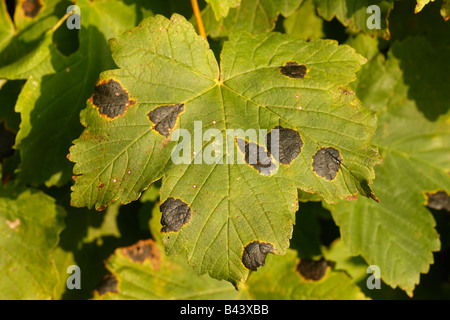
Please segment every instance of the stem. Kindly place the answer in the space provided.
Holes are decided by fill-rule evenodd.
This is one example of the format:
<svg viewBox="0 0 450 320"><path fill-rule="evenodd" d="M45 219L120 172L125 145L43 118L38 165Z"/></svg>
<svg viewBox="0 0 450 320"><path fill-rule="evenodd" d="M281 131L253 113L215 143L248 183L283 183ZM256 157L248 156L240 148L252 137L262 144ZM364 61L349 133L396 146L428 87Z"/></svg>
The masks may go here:
<svg viewBox="0 0 450 320"><path fill-rule="evenodd" d="M65 14L56 24L52 29L53 32L57 30L64 22L67 18L75 13L75 10L72 10L74 11Z"/></svg>
<svg viewBox="0 0 450 320"><path fill-rule="evenodd" d="M204 27L200 11L197 0L191 0L191 3L195 18L197 23L199 34L205 38L206 40L207 38L206 33Z"/></svg>

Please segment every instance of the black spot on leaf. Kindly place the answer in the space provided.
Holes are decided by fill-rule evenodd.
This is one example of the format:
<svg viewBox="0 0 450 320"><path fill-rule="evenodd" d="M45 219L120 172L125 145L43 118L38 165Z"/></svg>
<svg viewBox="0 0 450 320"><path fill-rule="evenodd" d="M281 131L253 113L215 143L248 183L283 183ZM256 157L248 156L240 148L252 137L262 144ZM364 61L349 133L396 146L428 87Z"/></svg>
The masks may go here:
<svg viewBox="0 0 450 320"><path fill-rule="evenodd" d="M296 62L287 62L284 66L280 67L280 73L290 78L298 79L302 79L306 75L307 69L308 68L304 65L300 65Z"/></svg>
<svg viewBox="0 0 450 320"><path fill-rule="evenodd" d="M434 193L426 193L427 200L427 204L426 205L430 208L438 210L442 210L443 209L449 212L450 212L450 198L448 194L444 191L438 191Z"/></svg>
<svg viewBox="0 0 450 320"><path fill-rule="evenodd" d="M296 130L280 127L282 126L277 126L273 129L278 129L278 149L277 146L277 141L272 141L274 137L273 131L269 132L266 137L266 143L269 153L273 155L279 162L283 164L288 165L300 154L303 144L303 142L299 134ZM276 150L272 150L273 146Z"/></svg>
<svg viewBox="0 0 450 320"><path fill-rule="evenodd" d="M174 127L176 123L178 117L180 113L184 112L184 104L177 104L175 105L170 105L157 107L157 108L148 113L149 120L155 124L154 129L163 136L167 138L170 132Z"/></svg>
<svg viewBox="0 0 450 320"><path fill-rule="evenodd" d="M323 258L317 261L309 259L304 259L302 258L297 266L297 270L304 279L308 280L317 281L323 278L325 275L329 265L330 267L331 263Z"/></svg>
<svg viewBox="0 0 450 320"><path fill-rule="evenodd" d="M162 227L161 232L165 233L170 232L178 232L181 228L181 227L189 222L191 217L191 208L187 204L180 200L169 197L160 207L160 211L162 212L161 223Z"/></svg>
<svg viewBox="0 0 450 320"><path fill-rule="evenodd" d="M246 246L243 253L242 258L243 263L246 268L252 271L257 271L258 266L264 266L267 253L274 253L274 248L272 244L268 243L262 243L258 241L254 241Z"/></svg>
<svg viewBox="0 0 450 320"><path fill-rule="evenodd" d="M135 103L135 101L129 99L129 95L128 94L117 81L111 80L108 81L95 86L95 92L92 97L92 101L95 106L99 109L99 113L105 116L110 119L123 115L127 108Z"/></svg>
<svg viewBox="0 0 450 320"><path fill-rule="evenodd" d="M116 276L112 274L107 274L100 284L96 289L96 290L99 295L103 295L107 293L118 293L118 289L117 288L118 282Z"/></svg>
<svg viewBox="0 0 450 320"><path fill-rule="evenodd" d="M40 1L38 0L24 0L22 4L22 9L25 16L33 18L34 17L37 15L42 7L42 5Z"/></svg>
<svg viewBox="0 0 450 320"><path fill-rule="evenodd" d="M334 180L340 168L340 165L342 161L342 157L340 155L339 151L331 147L322 148L316 152L316 153L313 157L313 171L320 176L328 180Z"/></svg>
<svg viewBox="0 0 450 320"><path fill-rule="evenodd" d="M255 169L260 173L264 175L270 175L272 170L273 170L277 167L272 161L270 154L264 148L253 142L249 142L245 140L240 138L236 138L237 145L240 150L244 155L244 161Z"/></svg>
<svg viewBox="0 0 450 320"><path fill-rule="evenodd" d="M12 155L13 155L14 151L13 147L15 143L15 134L5 128L5 124L1 122L0 127L0 162L2 162L4 158L6 158Z"/></svg>

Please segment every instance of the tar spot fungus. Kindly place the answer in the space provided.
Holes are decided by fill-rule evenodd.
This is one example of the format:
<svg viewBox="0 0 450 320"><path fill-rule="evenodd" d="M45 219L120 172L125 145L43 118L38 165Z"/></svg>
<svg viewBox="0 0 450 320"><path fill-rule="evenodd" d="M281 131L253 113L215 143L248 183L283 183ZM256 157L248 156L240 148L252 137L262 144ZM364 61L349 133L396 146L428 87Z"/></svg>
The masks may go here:
<svg viewBox="0 0 450 320"><path fill-rule="evenodd" d="M277 159L279 159L279 162L286 165L290 165L293 160L300 154L303 144L303 142L299 134L296 130L280 127L282 126L277 126L273 129L278 129L278 148L276 148L277 143L275 142L275 150L272 150L272 131L267 134L266 139L266 143L268 151Z"/></svg>
<svg viewBox="0 0 450 320"><path fill-rule="evenodd" d="M281 74L290 78L297 79L303 79L307 72L307 67L304 65L300 65L296 62L287 62L284 66L280 67L280 70Z"/></svg>
<svg viewBox="0 0 450 320"><path fill-rule="evenodd" d="M322 148L316 152L316 153L313 157L313 171L320 176L330 181L334 179L339 171L342 160L343 160L338 150L331 147Z"/></svg>
<svg viewBox="0 0 450 320"><path fill-rule="evenodd" d="M15 141L16 135L12 132L6 129L4 123L3 123L1 124L0 125L0 162L2 162L4 158L6 158L14 154L14 150L13 147L15 143Z"/></svg>
<svg viewBox="0 0 450 320"><path fill-rule="evenodd" d="M258 266L264 266L267 253L274 253L274 248L272 244L268 243L262 243L258 241L254 241L246 246L243 251L242 260L243 263L246 268L252 271L257 271Z"/></svg>
<svg viewBox="0 0 450 320"><path fill-rule="evenodd" d="M159 267L160 256L160 252L158 248L154 244L153 240L149 239L147 240L141 240L133 245L121 249L122 253L127 257L133 261L141 264L147 260L151 261L155 267Z"/></svg>
<svg viewBox="0 0 450 320"><path fill-rule="evenodd" d="M176 123L178 117L180 113L184 112L184 104L178 104L174 105L161 106L156 108L147 114L150 121L156 125L152 128L162 135L167 138L170 132L174 127Z"/></svg>
<svg viewBox="0 0 450 320"><path fill-rule="evenodd" d="M183 226L189 222L191 217L191 208L187 204L180 200L169 197L160 207L160 211L162 212L161 223L162 227L161 232L165 233L170 232L178 232L181 228Z"/></svg>
<svg viewBox="0 0 450 320"><path fill-rule="evenodd" d="M112 274L107 274L104 278L100 284L95 290L99 295L103 295L107 293L118 293L118 289L117 288L118 282L116 276Z"/></svg>
<svg viewBox="0 0 450 320"><path fill-rule="evenodd" d="M33 18L34 17L37 15L42 7L42 5L40 1L38 0L24 0L22 4L22 9L24 13L25 16Z"/></svg>
<svg viewBox="0 0 450 320"><path fill-rule="evenodd" d="M236 138L237 145L240 150L244 155L244 161L255 169L260 173L264 175L270 175L272 171L277 167L272 161L270 154L264 148L253 142L249 142L245 140L240 138Z"/></svg>
<svg viewBox="0 0 450 320"><path fill-rule="evenodd" d="M444 191L438 191L434 193L426 193L427 201L426 206L433 209L440 210L444 209L445 210L449 212L450 212L450 196Z"/></svg>
<svg viewBox="0 0 450 320"><path fill-rule="evenodd" d="M130 105L135 103L135 101L129 99L129 95L122 87L118 82L111 79L107 82L102 83L95 86L95 92L92 97L92 102L98 109L100 114L105 116L110 119L113 119L124 114L124 113Z"/></svg>
<svg viewBox="0 0 450 320"><path fill-rule="evenodd" d="M297 266L297 270L302 277L307 280L317 281L323 278L325 275L329 266L332 264L323 258L317 261L302 258Z"/></svg>

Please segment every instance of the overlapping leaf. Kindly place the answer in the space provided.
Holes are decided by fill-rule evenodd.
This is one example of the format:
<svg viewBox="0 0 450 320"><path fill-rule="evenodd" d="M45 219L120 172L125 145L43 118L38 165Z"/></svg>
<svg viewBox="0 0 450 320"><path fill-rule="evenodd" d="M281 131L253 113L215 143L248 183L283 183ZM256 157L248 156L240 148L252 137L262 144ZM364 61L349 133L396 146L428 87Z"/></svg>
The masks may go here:
<svg viewBox="0 0 450 320"><path fill-rule="evenodd" d="M55 289L59 281L52 254L57 244L59 234L64 227L63 218L64 213L63 209L56 205L54 199L41 192L23 187L16 187L9 184L0 186L0 299L50 299L54 298Z"/></svg>
<svg viewBox="0 0 450 320"><path fill-rule="evenodd" d="M214 280L209 277L196 275L187 264L183 256L167 257L160 242L159 230L162 226L159 222L161 215L158 210L154 210L150 228L156 232L155 241L151 240L140 241L132 246L117 249L107 262L107 267L112 275L106 277L97 290L96 299L230 299L329 299L365 299L360 290L345 273L333 270L329 265L319 264L308 269L309 274L321 274L322 278L317 280L305 279L301 272L305 273L305 269L300 269L296 250L289 249L285 257L274 257L268 258L267 264L257 272L251 273L247 282L240 285L238 292L230 283Z"/></svg>
<svg viewBox="0 0 450 320"><path fill-rule="evenodd" d="M207 6L202 12L202 18L204 22L206 33L212 37L223 37L228 36L233 32L242 31L246 31L254 34L268 32L273 30L277 19L280 13L286 17L293 13L296 8L301 4L303 0L241 0L240 5L236 8L231 9L227 15L218 19L212 6Z"/></svg>
<svg viewBox="0 0 450 320"><path fill-rule="evenodd" d="M443 78L439 79L438 74L444 75L449 73L447 59L450 52L448 46L435 50L424 38L411 38L393 46L385 63L382 57L375 55L361 74L356 87L366 104L379 112L379 127L374 141L379 147L384 163L376 168L376 178L373 188L381 203L372 203L360 198L355 203L343 202L338 204L333 212L336 221L341 228L343 241L353 254L361 254L369 264L377 264L381 269L381 275L384 281L394 287L398 286L411 295L421 273L427 273L430 265L434 261L432 252L440 249L439 236L434 228L435 222L431 214L424 206L430 196L440 190L449 193L450 187L448 176L450 165L448 154L450 150L449 103ZM424 59L430 59L427 70L416 70ZM414 51L419 46L423 51ZM374 82L377 74L380 78Z"/></svg>
<svg viewBox="0 0 450 320"><path fill-rule="evenodd" d="M54 31L48 29L40 43L30 53L19 60L0 69L0 78L17 79L28 79L16 103L16 111L21 113L22 122L16 141L16 148L20 150L21 160L19 176L22 181L36 185L45 183L49 186L66 184L71 176L72 166L65 157L72 140L78 136L82 129L77 119L78 115L90 93L99 73L114 66L110 56L107 39L135 25L134 16L150 14L139 10L133 5L126 5L120 1L78 1L77 4L83 13L82 26L80 32L80 50L66 58L53 42ZM67 28L64 24L61 28Z"/></svg>
<svg viewBox="0 0 450 320"><path fill-rule="evenodd" d="M289 244L297 203L297 188L320 194L330 202L360 193L373 197L368 185L374 177L372 167L378 162L375 149L369 144L375 125L375 116L363 107L352 93L341 88L356 78L354 74L364 59L347 46L339 46L333 41L317 41L309 43L280 34L251 35L243 33L231 37L222 50L220 69L205 40L198 36L191 25L181 16L175 15L169 20L160 16L149 19L112 42L113 57L120 69L102 73L93 96L82 113L82 123L87 127L71 149L70 158L75 164L76 183L73 188L72 205L101 208L117 200L127 203L136 199L151 182L163 177L161 197L168 224L164 237L167 250L170 254L186 250L190 264L199 274L208 273L215 278L238 282L247 276L249 268L242 261L244 248L250 244L264 245L267 251L284 255ZM228 143L232 148L226 148L220 141L229 141L225 134L227 129L271 130L281 127L301 140L301 151L284 163L272 162L278 171L269 175L246 163L243 151L236 146L237 138ZM182 138L195 149L183 151L189 160L187 164L175 164L170 156L177 143L170 134L177 128L186 129L190 136ZM201 121L203 130L217 128L218 136L202 139L197 121ZM329 176L316 167L315 160L335 168L335 177ZM215 163L207 163L200 157L213 149L217 156ZM171 212L183 211L183 220L171 225ZM247 141L266 148L265 140L243 135ZM281 145L292 140L280 138ZM303 68L307 73L296 72Z"/></svg>
<svg viewBox="0 0 450 320"><path fill-rule="evenodd" d="M382 37L388 39L390 38L390 34L388 26L388 19L389 13L393 8L394 4L394 0L360 0L356 1L338 0L315 0L316 6L319 14L326 20L332 20L335 16L344 26L348 26L353 31L357 32L362 31L369 34ZM380 16L380 27L368 28L367 24L368 20L372 15L377 13L379 8ZM377 6L378 8L371 9L368 14L368 11L369 6Z"/></svg>
<svg viewBox="0 0 450 320"><path fill-rule="evenodd" d="M227 16L230 8L234 8L240 5L241 0L206 0L206 2L210 3L211 7L214 12L216 19L218 20L222 18Z"/></svg>

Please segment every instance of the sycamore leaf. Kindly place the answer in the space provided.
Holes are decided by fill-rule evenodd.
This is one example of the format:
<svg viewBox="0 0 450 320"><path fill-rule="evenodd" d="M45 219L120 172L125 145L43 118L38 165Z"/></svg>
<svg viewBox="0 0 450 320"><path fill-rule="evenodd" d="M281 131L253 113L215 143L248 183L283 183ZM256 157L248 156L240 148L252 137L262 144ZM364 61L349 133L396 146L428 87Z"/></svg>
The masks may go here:
<svg viewBox="0 0 450 320"><path fill-rule="evenodd" d="M310 262L305 269L306 263L298 260L296 250L289 249L284 257L268 257L266 265L257 272L252 272L246 283L241 283L237 291L230 283L196 275L188 265L183 256L166 256L163 249L159 233L161 213L153 209L153 215L149 229L157 231L154 235L156 241L150 240L141 241L131 246L117 249L113 255L108 259L106 266L111 273L96 290L95 298L108 300L113 299L233 299L361 299L365 298L360 290L345 273L333 270L328 262L323 260L317 263ZM312 275L314 279L305 279Z"/></svg>
<svg viewBox="0 0 450 320"><path fill-rule="evenodd" d="M270 256L267 259L267 265L259 271L251 273L247 282L243 284L242 293L247 299L264 300L268 299L291 300L360 300L366 298L360 289L346 273L341 271L336 271L330 266L331 262L323 259L316 261L303 259L299 259L295 250L289 249L285 256L280 257Z"/></svg>
<svg viewBox="0 0 450 320"><path fill-rule="evenodd" d="M191 300L200 299L213 300L218 299L233 300L238 299L242 300L253 299L313 300L322 299L334 300L345 299L365 299L364 295L352 279L343 272L331 270L330 266L325 266L323 277L319 280L307 280L301 275L296 250L289 249L284 257L269 257L266 265L260 272L252 272L247 282L240 285L238 291L229 283L222 281L218 281L209 277L196 275L186 263L183 257L166 257L163 248L152 240L148 239L135 244L131 246L117 249L107 262L107 267L111 274L107 276L97 289L95 299L111 300L136 299L142 300L177 299L175 300L187 299ZM316 272L312 268L307 272Z"/></svg>
<svg viewBox="0 0 450 320"><path fill-rule="evenodd" d="M297 36L305 40L310 40L319 39L324 37L323 26L324 21L316 13L316 9L313 0L305 0L301 5L294 13L290 15L283 21L283 25L285 30L287 34Z"/></svg>
<svg viewBox="0 0 450 320"><path fill-rule="evenodd" d="M0 0L0 67L16 61L36 48L46 32L56 24L60 17L66 13L66 8L73 4L69 1L53 0L46 0L32 1L22 0L16 1L16 5L13 22L7 11L5 0Z"/></svg>
<svg viewBox="0 0 450 320"><path fill-rule="evenodd" d="M16 187L9 184L0 186L0 299L53 299L54 291L59 281L52 254L58 242L59 235L64 226L63 218L64 210L55 204L55 200L39 191L23 187Z"/></svg>
<svg viewBox="0 0 450 320"><path fill-rule="evenodd" d="M82 24L79 33L81 46L77 52L67 57L62 54L53 42L54 30L47 31L37 47L21 59L0 69L0 78L17 79L27 79L16 105L16 111L21 113L21 123L16 142L16 148L20 150L21 162L19 169L19 179L34 186L44 183L48 186L65 184L70 180L73 165L66 159L67 152L72 140L78 136L82 129L77 119L85 101L91 93L93 84L101 71L114 67L114 63L110 56L107 39L133 26L135 19L130 17L140 14L134 5L126 5L120 1L94 1L81 0L76 2L83 14Z"/></svg>
<svg viewBox="0 0 450 320"><path fill-rule="evenodd" d="M144 20L141 24L111 42L113 57L120 69L102 73L96 87L96 93L89 99L80 119L86 129L70 150L70 159L75 162L74 173L76 182L72 189L72 205L94 207L101 210L117 199L124 203L132 202L154 181L163 178L161 193L164 240L168 253L175 254L186 249L190 265L200 274L209 273L212 277L237 283L262 264L267 253L284 254L288 248L297 205L297 188L322 195L327 202L334 202L340 198L353 197L358 193L374 197L368 185L374 177L372 168L379 161L370 140L374 132L376 119L371 112L363 108L355 96L343 87L355 78L355 72L365 60L347 46L338 46L336 42L320 40L309 42L276 33L253 36L247 33L232 35L222 50L220 68L206 41L195 33L194 27L181 16L174 14L170 20L160 16ZM279 132L279 149L270 149L273 129ZM266 156L265 160L251 161L255 149ZM202 128L209 131L202 138Z"/></svg>
<svg viewBox="0 0 450 320"><path fill-rule="evenodd" d="M214 13L217 20L227 16L230 8L234 8L240 5L241 0L206 0L206 2L210 3L210 5Z"/></svg>
<svg viewBox="0 0 450 320"><path fill-rule="evenodd" d="M427 273L433 261L433 252L440 249L439 236L434 228L435 222L432 215L424 206L432 195L440 191L450 192L450 182L448 176L450 168L449 154L450 148L449 106L444 79L439 79L438 74L448 74L449 68L447 61L450 50L448 46L436 50L423 38L410 38L402 42L394 44L388 55L388 59L385 63L376 54L363 72L371 75L359 75L362 80L377 74L379 67L383 67L383 78L378 81L363 81L367 86L359 84L356 89L363 88L364 93L373 90L370 95L361 95L367 105L374 105L379 112L379 127L374 141L378 146L383 159L383 164L376 167L377 178L372 188L381 202L375 203L362 198L354 202L341 202L333 208L333 215L341 230L342 240L352 254L361 254L369 264L374 264L380 266L382 279L394 288L398 286L404 290L411 296L415 286L419 281L420 273ZM426 72L416 70L424 59L430 59ZM390 93L386 94L387 88L380 83L384 80L390 83ZM418 47L423 49L419 52L414 51Z"/></svg>
<svg viewBox="0 0 450 320"><path fill-rule="evenodd" d="M394 6L394 0L360 0L356 1L340 0L315 0L316 5L319 15L329 21L336 17L344 26L349 27L352 31L357 32L362 31L371 35L379 36L389 40L390 34L388 26L388 17L390 12ZM378 12L378 8L372 9L368 12L368 8L371 6L378 6L380 14L379 29L375 24L373 28L369 28L367 23L372 27L372 23L375 23L370 17ZM377 16L373 16L374 20Z"/></svg>
<svg viewBox="0 0 450 320"><path fill-rule="evenodd" d="M253 34L268 32L274 29L277 18L280 13L286 17L293 13L296 8L301 4L303 0L241 0L240 5L236 8L231 9L226 16L216 19L215 11L212 6L206 6L202 13L202 18L204 22L205 30L207 34L214 38L228 36L233 32L242 31L246 31Z"/></svg>

